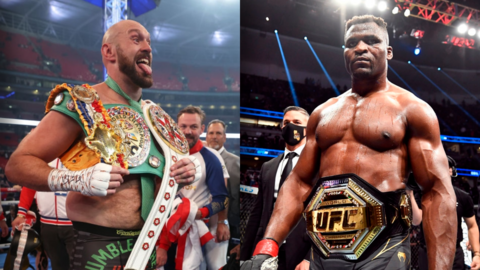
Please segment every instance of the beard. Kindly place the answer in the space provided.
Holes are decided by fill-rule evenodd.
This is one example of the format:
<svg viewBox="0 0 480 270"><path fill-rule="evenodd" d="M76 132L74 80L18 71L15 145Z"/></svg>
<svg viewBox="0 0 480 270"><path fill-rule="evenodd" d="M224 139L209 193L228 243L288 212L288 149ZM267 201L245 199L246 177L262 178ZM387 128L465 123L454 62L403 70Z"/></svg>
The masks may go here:
<svg viewBox="0 0 480 270"><path fill-rule="evenodd" d="M189 141L189 147L190 149L193 148L198 141L199 137L195 137L194 135L186 134L185 133L185 137L188 139L191 139L192 140L191 144Z"/></svg>
<svg viewBox="0 0 480 270"><path fill-rule="evenodd" d="M124 53L122 49L117 45L116 49L117 49L118 58L119 70L127 76L134 83L141 88L150 88L153 84L153 80L151 75L144 75L139 73L136 69L136 60L130 61L129 59ZM138 59L143 58L143 55L139 55Z"/></svg>
<svg viewBox="0 0 480 270"><path fill-rule="evenodd" d="M221 147L219 143L214 141L214 143L213 141L210 145L210 147L216 150L219 150Z"/></svg>

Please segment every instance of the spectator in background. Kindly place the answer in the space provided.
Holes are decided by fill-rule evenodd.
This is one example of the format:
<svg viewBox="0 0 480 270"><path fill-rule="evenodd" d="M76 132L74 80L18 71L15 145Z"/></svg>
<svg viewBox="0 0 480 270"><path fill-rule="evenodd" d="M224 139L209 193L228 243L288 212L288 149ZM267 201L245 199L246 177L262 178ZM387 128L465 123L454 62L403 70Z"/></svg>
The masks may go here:
<svg viewBox="0 0 480 270"><path fill-rule="evenodd" d="M227 151L224 146L226 139L226 131L227 127L223 121L216 119L209 122L207 129L207 134L206 138L208 146L218 151L224 160L228 173L230 177L228 181L229 203L228 210L228 220L230 227L231 237L238 239L240 238L240 232L239 228L240 220L240 205L239 201L240 179L240 157L233 154ZM233 247L233 243L231 241L229 250Z"/></svg>
<svg viewBox="0 0 480 270"><path fill-rule="evenodd" d="M249 218L240 254L242 260L248 260L252 255L255 245L260 241L263 236L273 210L277 196L283 182L292 169L297 163L299 157L305 146L305 130L309 117L308 112L302 108L294 106L290 106L285 109L282 124L282 136L285 141L285 153L263 164L260 174L258 194L252 211ZM302 263L302 269L308 269L309 262L304 260L308 255L308 251L311 246L306 233L306 224L304 219L301 219L279 250L279 270L294 270L298 264Z"/></svg>

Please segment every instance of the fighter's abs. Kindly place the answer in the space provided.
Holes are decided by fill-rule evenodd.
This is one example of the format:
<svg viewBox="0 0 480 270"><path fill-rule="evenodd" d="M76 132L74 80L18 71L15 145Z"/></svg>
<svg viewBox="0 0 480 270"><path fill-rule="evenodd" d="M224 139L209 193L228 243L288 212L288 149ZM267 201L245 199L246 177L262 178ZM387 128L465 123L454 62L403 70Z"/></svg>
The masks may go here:
<svg viewBox="0 0 480 270"><path fill-rule="evenodd" d="M143 222L140 216L141 198L140 192L139 179L125 179L125 182L117 189L115 194L104 197L84 196L79 193L71 192L67 198L67 211L69 218L75 221L85 222L106 227L112 227L124 229L138 229L142 227ZM89 208L89 212L84 210Z"/></svg>

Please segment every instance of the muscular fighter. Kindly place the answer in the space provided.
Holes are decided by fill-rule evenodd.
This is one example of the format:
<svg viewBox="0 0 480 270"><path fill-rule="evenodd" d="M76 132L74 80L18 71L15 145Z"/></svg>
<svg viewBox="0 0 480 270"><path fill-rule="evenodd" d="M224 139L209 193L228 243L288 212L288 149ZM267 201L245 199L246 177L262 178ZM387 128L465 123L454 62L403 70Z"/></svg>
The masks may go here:
<svg viewBox="0 0 480 270"><path fill-rule="evenodd" d="M307 198L312 188L316 176L323 177L349 173L355 173L379 191L390 197L404 191L410 168L424 193L422 201L424 227L428 249L429 269L451 269L455 250L456 233L455 196L449 177L448 162L441 142L437 118L430 106L407 91L389 82L387 78L388 62L393 56L393 50L388 44L388 34L383 19L368 15L353 18L346 23L344 56L346 68L351 77L352 89L337 97L331 99L317 107L312 114L307 125L307 142L298 162L282 187L271 219L264 235L264 239L257 245L253 259L242 264L242 269L259 269L263 263L268 264L269 258L277 256L278 243L282 243L299 219L304 209L303 203ZM310 269L408 269L410 249L407 230L397 235L380 234L366 251L356 260L326 258L315 246Z"/></svg>
<svg viewBox="0 0 480 270"><path fill-rule="evenodd" d="M55 100L48 112L36 128L20 144L11 157L6 167L6 173L12 182L40 191L70 191L66 202L67 214L77 231L75 257L70 269L82 269L86 267L108 269L124 266L144 222L149 209L153 203L155 183L159 184L164 171L174 177L178 183L189 183L194 179L195 165L187 158L178 161L170 168L163 168L164 158L157 143L152 138L149 150L144 144L148 138L148 130L142 121L141 106L142 88L152 87L152 52L149 33L143 26L134 21L127 20L119 22L108 29L103 38L101 50L103 62L110 77L106 81L91 87L85 85L76 92L74 87L66 85L59 86L51 92L61 89L50 100ZM105 112L116 119L115 127L123 130L129 153L128 160L129 170L116 166L100 163L100 158L85 146L86 129L92 126L87 114L95 108L96 112L90 120L105 122ZM52 170L46 163L60 157L68 171ZM109 143L105 136L91 142L101 145L101 139L107 148ZM117 160L121 165L125 156L116 155ZM87 109L82 110L76 107L92 105ZM99 109L99 99L103 104L104 110ZM136 126L139 133L132 133ZM97 98L91 93L96 90ZM141 196L144 191L149 197Z"/></svg>

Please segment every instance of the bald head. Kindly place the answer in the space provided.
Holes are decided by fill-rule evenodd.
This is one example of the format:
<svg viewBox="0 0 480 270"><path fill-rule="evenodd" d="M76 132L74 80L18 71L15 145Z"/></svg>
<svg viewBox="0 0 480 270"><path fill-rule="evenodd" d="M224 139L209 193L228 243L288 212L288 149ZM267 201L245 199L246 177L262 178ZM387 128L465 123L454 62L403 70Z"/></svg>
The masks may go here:
<svg viewBox="0 0 480 270"><path fill-rule="evenodd" d="M104 35L102 42L102 46L104 44L110 44L117 45L119 42L119 38L123 36L123 35L127 35L130 31L135 29L139 31L143 31L148 32L141 24L135 21L131 20L123 20L113 25L108 29Z"/></svg>
<svg viewBox="0 0 480 270"><path fill-rule="evenodd" d="M150 44L150 33L140 23L130 20L124 20L112 25L106 32L103 38L102 45L102 60L107 70L107 74L115 80L125 80L136 87L145 88L149 88L153 84L151 64L152 62L152 52Z"/></svg>

